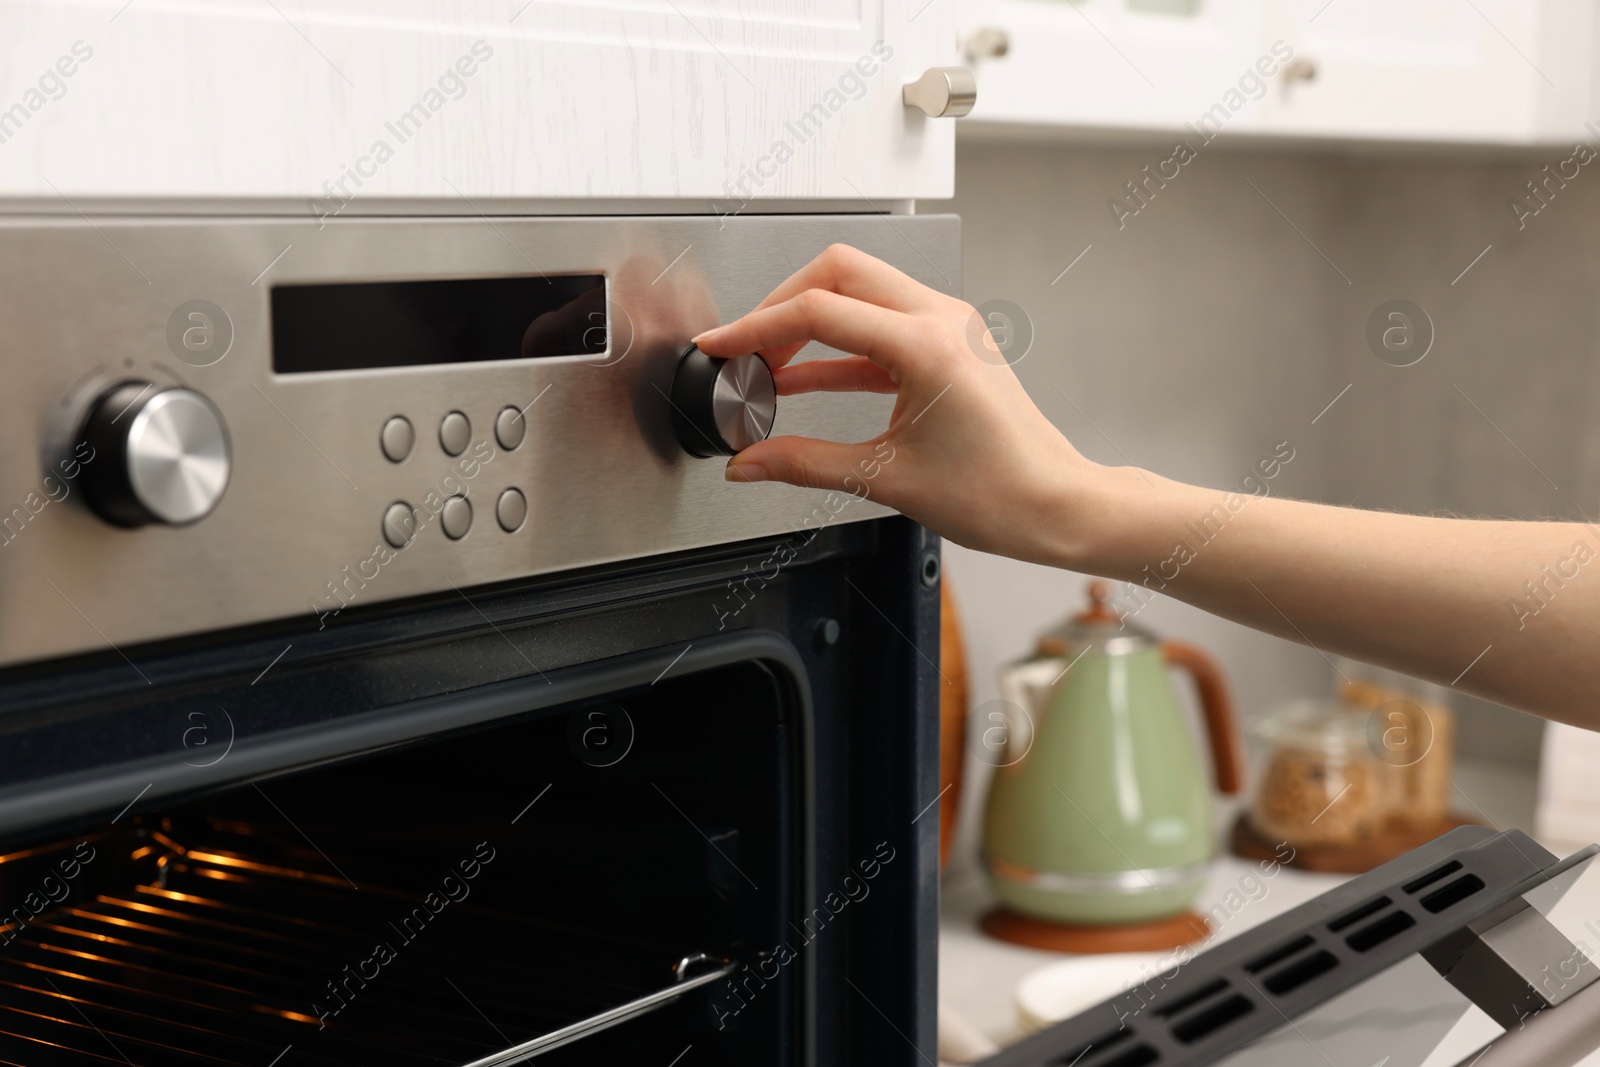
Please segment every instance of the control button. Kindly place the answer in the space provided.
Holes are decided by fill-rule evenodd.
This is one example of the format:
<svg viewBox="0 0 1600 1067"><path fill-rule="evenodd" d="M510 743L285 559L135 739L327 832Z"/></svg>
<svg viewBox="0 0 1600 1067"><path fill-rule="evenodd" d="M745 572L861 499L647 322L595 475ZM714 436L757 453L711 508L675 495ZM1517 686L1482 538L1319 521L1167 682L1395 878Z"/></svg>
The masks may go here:
<svg viewBox="0 0 1600 1067"><path fill-rule="evenodd" d="M495 422L495 436L502 448L508 451L517 449L526 437L526 421L521 410L513 406L507 406L500 411Z"/></svg>
<svg viewBox="0 0 1600 1067"><path fill-rule="evenodd" d="M415 441L415 431L409 420L402 416L393 416L385 422L380 435L381 448L385 456L394 463L400 463L409 456Z"/></svg>
<svg viewBox="0 0 1600 1067"><path fill-rule="evenodd" d="M517 488L507 488L501 493L496 506L496 515L499 523L506 532L515 532L523 523L527 514L527 504L524 496Z"/></svg>
<svg viewBox="0 0 1600 1067"><path fill-rule="evenodd" d="M390 505L385 511L382 525L384 538L393 548L400 549L408 545L415 535L418 527L415 510L406 502L397 502Z"/></svg>
<svg viewBox="0 0 1600 1067"><path fill-rule="evenodd" d="M452 411L445 416L441 422L439 435L441 447L448 455L456 456L464 452L470 442L471 426L467 417L459 411Z"/></svg>
<svg viewBox="0 0 1600 1067"><path fill-rule="evenodd" d="M671 388L674 425L682 448L696 456L732 455L769 436L775 415L776 397L774 381L769 367L759 355L750 354L728 359L711 358L692 344L681 358Z"/></svg>
<svg viewBox="0 0 1600 1067"><path fill-rule="evenodd" d="M150 523L187 524L205 517L217 506L229 482L231 469L230 445L221 414L202 394L186 388L157 386L147 380L123 381L101 396L83 425L80 438L94 449L98 461L84 466L84 489L92 508L108 522L133 528Z"/></svg>
<svg viewBox="0 0 1600 1067"><path fill-rule="evenodd" d="M441 514L441 525L446 535L453 540L459 540L469 531L472 521L472 510L470 502L463 496L457 495L449 498L445 501Z"/></svg>

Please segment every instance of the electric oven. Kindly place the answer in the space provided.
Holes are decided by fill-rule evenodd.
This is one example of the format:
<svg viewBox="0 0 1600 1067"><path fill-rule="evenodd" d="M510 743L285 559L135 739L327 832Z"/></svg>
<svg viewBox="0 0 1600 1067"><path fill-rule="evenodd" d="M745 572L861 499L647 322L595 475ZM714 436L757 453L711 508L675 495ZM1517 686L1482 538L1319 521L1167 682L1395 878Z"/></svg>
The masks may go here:
<svg viewBox="0 0 1600 1067"><path fill-rule="evenodd" d="M876 503L872 482L895 457L881 449L847 491L726 484L722 455L769 432L870 440L887 419L886 397L776 397L760 360L709 361L687 346L692 334L743 312L832 241L848 241L949 292L960 287L954 218L866 216L716 218L34 218L0 221L0 352L9 415L0 431L0 1064L196 1065L608 1063L917 1064L934 1056L939 546L934 536Z"/></svg>

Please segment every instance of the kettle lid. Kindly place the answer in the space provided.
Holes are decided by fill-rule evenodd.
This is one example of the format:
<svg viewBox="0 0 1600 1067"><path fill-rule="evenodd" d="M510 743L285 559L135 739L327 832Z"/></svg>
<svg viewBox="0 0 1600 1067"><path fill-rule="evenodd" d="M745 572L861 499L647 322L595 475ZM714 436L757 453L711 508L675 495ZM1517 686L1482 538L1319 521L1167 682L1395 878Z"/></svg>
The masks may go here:
<svg viewBox="0 0 1600 1067"><path fill-rule="evenodd" d="M1089 607L1042 636L1039 643L1039 652L1044 655L1075 655L1089 648L1096 648L1107 655L1123 655L1153 647L1158 644L1158 639L1151 632L1128 622L1126 616L1110 605L1110 589L1106 582L1097 579L1088 585Z"/></svg>

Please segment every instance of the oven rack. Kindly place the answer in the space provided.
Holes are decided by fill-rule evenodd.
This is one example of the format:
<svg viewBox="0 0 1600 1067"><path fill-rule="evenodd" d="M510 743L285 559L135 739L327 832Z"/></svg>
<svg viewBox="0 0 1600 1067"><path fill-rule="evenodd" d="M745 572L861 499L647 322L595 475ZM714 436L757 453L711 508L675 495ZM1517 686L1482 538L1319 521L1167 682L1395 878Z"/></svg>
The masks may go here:
<svg viewBox="0 0 1600 1067"><path fill-rule="evenodd" d="M399 929L391 919L423 904L422 894L375 882L361 872L353 886L326 855L286 843L264 828L231 824L201 845L184 846L159 828L105 843L106 863L126 864L129 878L41 913L0 947L0 1066L69 1067L132 1063L142 1067L311 1067L384 1063L388 1067L501 1067L663 1007L735 971L735 963L597 929L570 928L536 915L509 914L464 902L447 904L427 925ZM391 953L374 954L380 940Z"/></svg>

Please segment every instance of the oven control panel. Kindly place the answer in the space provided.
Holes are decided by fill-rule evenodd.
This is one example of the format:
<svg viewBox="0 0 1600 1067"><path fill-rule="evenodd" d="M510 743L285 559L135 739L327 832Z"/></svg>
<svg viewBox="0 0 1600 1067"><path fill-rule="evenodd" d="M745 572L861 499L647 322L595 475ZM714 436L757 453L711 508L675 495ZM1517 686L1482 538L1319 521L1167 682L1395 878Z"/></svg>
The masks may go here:
<svg viewBox="0 0 1600 1067"><path fill-rule="evenodd" d="M721 459L775 433L855 441L871 438L886 425L893 398L864 394L776 396L771 370L758 355L713 360L688 339L745 312L832 242L855 244L941 291L959 292L959 221L952 216L807 215L526 218L101 217L91 226L75 213L0 220L0 350L8 415L0 426L0 667L298 616L321 628L379 602L886 515L875 501L776 484L757 489L726 482Z"/></svg>

